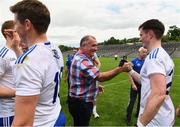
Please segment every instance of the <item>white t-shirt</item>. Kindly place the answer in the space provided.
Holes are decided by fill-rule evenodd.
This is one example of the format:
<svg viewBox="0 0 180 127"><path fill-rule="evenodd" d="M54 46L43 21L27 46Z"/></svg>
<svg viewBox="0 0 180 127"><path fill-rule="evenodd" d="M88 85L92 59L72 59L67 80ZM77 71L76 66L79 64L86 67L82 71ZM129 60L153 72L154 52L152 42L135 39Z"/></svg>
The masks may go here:
<svg viewBox="0 0 180 127"><path fill-rule="evenodd" d="M14 52L10 49L5 46L4 46L0 48L0 86L3 87L8 87L15 90L14 78L13 71L13 67L17 58ZM13 116L14 114L14 97L12 98L0 98L0 118L3 117Z"/></svg>
<svg viewBox="0 0 180 127"><path fill-rule="evenodd" d="M144 111L144 109L147 102L147 100L151 92L149 75L157 73L162 74L164 75L166 79L167 89L166 94L167 94L164 102L160 108L158 112L148 125L149 126L173 126L174 122L174 108L173 104L169 95L169 92L171 85L174 73L174 64L172 60L165 50L161 47L162 48L157 48L151 51L147 57L146 58L143 66L140 73L141 77L141 85L142 83L141 91L141 95L140 110L139 117Z"/></svg>
<svg viewBox="0 0 180 127"><path fill-rule="evenodd" d="M59 90L59 82L61 78L61 69L63 66L63 59L61 51L56 47L50 43L48 42L46 43L39 43L33 46L21 56L20 56L16 62L16 66L15 70L16 74L16 95L19 96L28 96L39 95L39 100L37 104L35 112L35 116L33 126L49 126L47 127L54 126L54 125L58 117L61 110L60 100L58 96Z"/></svg>

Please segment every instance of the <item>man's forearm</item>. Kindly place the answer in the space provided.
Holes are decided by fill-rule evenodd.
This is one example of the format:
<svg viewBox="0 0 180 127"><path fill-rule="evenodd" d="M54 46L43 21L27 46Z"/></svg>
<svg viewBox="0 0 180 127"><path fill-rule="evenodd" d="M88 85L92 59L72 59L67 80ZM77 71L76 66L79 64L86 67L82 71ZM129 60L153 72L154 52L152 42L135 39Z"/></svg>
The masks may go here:
<svg viewBox="0 0 180 127"><path fill-rule="evenodd" d="M140 74L133 70L132 70L129 72L128 73L137 83L141 84L141 81Z"/></svg>
<svg viewBox="0 0 180 127"><path fill-rule="evenodd" d="M157 94L153 95L151 93L147 101L143 114L140 116L139 121L145 126L154 118L160 108L164 101L166 95L155 95Z"/></svg>
<svg viewBox="0 0 180 127"><path fill-rule="evenodd" d="M111 79L120 73L123 72L123 69L119 67L116 68L110 71L100 73L100 74L97 78L98 81L103 82L101 81L106 81Z"/></svg>
<svg viewBox="0 0 180 127"><path fill-rule="evenodd" d="M128 75L129 79L131 83L132 88L134 85L135 85L133 79L129 73Z"/></svg>
<svg viewBox="0 0 180 127"><path fill-rule="evenodd" d="M14 97L15 95L15 90L11 89L12 88L4 87L0 86L0 98L5 98Z"/></svg>

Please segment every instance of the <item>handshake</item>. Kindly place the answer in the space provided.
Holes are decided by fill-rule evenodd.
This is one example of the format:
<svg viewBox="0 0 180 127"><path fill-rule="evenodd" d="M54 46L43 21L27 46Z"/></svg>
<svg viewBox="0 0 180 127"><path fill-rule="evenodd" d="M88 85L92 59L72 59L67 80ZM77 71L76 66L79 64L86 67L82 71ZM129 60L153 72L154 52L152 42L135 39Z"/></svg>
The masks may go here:
<svg viewBox="0 0 180 127"><path fill-rule="evenodd" d="M124 72L130 72L132 70L132 66L131 63L127 61L127 56L123 56L122 59L120 60L119 65L117 66L122 67ZM124 64L126 65L124 66ZM126 64L125 64L126 63Z"/></svg>
<svg viewBox="0 0 180 127"><path fill-rule="evenodd" d="M127 56L123 56L121 60L120 61L118 66L121 67L125 64L123 63L129 62L127 60Z"/></svg>

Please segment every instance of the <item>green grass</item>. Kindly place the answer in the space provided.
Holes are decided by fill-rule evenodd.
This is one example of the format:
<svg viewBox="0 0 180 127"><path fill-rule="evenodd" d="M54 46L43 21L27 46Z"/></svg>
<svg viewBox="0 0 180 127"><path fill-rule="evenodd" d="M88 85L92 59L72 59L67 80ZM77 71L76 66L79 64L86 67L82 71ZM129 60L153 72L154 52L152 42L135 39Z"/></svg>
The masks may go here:
<svg viewBox="0 0 180 127"><path fill-rule="evenodd" d="M91 118L90 125L93 126L126 126L125 118L126 114L126 110L129 98L130 84L126 73L122 73L120 74L111 80L102 83L100 84L104 85L105 92L97 97L97 110L100 116L100 118L95 120L92 116ZM174 104L175 108L179 105L180 105L180 99L179 101L180 95L180 79L179 81L180 75L180 64L180 59L175 58L174 60L175 66L175 74L173 82L171 89L170 95ZM68 108L66 104L67 94L67 84L64 83L64 77L62 81L61 80L60 93L61 99L61 103L63 110L65 113L67 121L67 126L69 126L73 125L73 121L68 111ZM102 64L101 71L101 72L110 70L117 66L119 60L115 61L114 58L101 58L100 60ZM135 114L136 110L136 104L134 108L134 112L132 115L132 124L133 126L136 122ZM177 120L180 118L176 118L175 125L176 126L180 125L180 120Z"/></svg>

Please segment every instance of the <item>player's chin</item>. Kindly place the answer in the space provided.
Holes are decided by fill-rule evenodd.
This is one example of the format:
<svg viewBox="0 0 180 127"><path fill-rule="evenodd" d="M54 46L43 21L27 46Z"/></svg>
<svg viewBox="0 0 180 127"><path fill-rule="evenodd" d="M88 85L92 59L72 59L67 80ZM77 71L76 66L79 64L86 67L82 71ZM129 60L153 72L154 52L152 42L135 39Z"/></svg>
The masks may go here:
<svg viewBox="0 0 180 127"><path fill-rule="evenodd" d="M91 52L90 55L92 57L93 57L95 52Z"/></svg>

